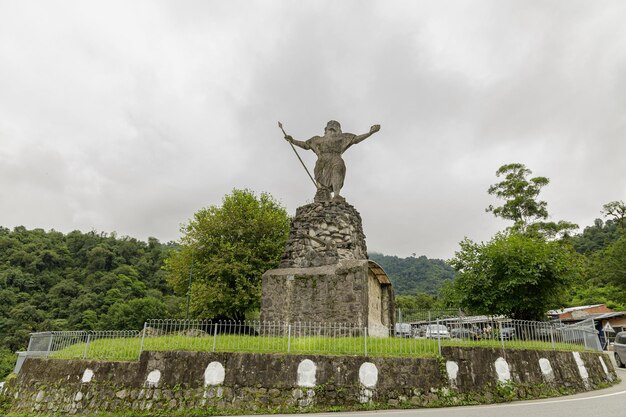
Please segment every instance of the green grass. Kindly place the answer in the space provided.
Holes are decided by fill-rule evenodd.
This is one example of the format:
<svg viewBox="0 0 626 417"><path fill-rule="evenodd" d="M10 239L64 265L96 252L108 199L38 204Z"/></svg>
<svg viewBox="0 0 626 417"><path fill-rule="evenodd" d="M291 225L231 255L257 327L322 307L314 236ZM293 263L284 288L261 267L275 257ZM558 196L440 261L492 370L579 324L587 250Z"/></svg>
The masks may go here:
<svg viewBox="0 0 626 417"><path fill-rule="evenodd" d="M351 355L365 355L367 342L367 354L371 356L422 357L435 357L438 353L438 340L429 339L384 338L368 337L366 342L363 337L329 337L313 336L301 337L271 336L224 335L191 337L179 335L146 337L143 342L143 351L203 351L306 354ZM130 338L110 338L91 341L87 347L85 343L78 343L68 346L61 350L51 353L50 357L67 359L76 358L127 361L138 360L142 340L140 336ZM459 346L463 347L502 348L502 342L498 340L480 340L476 341L456 339L452 340L441 340L441 346ZM504 342L505 349L554 350L551 342L513 340ZM583 346L561 343L555 344L556 350L569 351L583 350Z"/></svg>

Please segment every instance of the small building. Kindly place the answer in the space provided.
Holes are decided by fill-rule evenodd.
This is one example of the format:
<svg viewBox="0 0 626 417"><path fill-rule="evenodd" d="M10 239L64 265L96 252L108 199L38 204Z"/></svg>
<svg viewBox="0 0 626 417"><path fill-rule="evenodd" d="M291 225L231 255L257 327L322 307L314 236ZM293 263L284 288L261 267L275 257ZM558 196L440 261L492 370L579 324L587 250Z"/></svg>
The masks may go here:
<svg viewBox="0 0 626 417"><path fill-rule="evenodd" d="M552 321L557 320L568 323L574 323L589 319L593 319L604 314L613 312L613 310L609 308L604 304L595 304L593 305L570 307L559 310L552 310L548 311L548 315Z"/></svg>
<svg viewBox="0 0 626 417"><path fill-rule="evenodd" d="M603 328L612 329L616 333L623 331L626 331L626 311L614 312L607 313L597 317L594 319L600 322Z"/></svg>

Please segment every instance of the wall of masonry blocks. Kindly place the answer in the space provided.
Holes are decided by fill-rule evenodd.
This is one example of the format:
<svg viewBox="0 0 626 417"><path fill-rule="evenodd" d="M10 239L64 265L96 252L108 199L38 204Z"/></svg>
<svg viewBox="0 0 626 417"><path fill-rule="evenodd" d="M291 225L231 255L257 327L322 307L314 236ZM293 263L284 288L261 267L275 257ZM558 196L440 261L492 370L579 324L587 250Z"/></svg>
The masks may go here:
<svg viewBox="0 0 626 417"><path fill-rule="evenodd" d="M175 352L144 352L138 362L108 362L27 358L19 375L0 386L0 397L10 401L13 410L30 414L51 413L83 414L98 411L215 409L251 412L321 410L339 407L358 408L362 406L389 408L442 406L469 403L488 403L584 391L612 384L617 378L610 360L601 353L509 350L443 347L441 358L407 358L237 353Z"/></svg>

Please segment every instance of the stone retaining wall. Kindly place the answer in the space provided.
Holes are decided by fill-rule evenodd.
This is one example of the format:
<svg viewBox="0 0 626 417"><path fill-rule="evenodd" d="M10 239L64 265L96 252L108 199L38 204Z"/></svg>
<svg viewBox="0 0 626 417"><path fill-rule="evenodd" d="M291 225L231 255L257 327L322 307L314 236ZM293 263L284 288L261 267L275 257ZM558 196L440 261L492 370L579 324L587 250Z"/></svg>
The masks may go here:
<svg viewBox="0 0 626 417"><path fill-rule="evenodd" d="M445 347L442 358L411 358L188 352L144 352L139 362L106 362L28 358L17 378L9 380L0 391L0 397L11 399L13 410L30 414L57 412L74 414L99 411L211 409L224 411L235 409L250 412L320 410L341 407L420 407L475 403L485 403L577 392L609 385L617 379L611 363L602 353L553 352Z"/></svg>

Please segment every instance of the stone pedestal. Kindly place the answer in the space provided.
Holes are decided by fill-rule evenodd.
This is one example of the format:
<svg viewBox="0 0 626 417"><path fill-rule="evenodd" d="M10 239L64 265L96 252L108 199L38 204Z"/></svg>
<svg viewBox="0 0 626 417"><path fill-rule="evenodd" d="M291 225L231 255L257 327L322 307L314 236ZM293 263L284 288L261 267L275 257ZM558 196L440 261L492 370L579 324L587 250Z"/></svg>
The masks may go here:
<svg viewBox="0 0 626 417"><path fill-rule="evenodd" d="M342 260L332 265L303 268L283 268L267 271L262 278L261 321L268 321L295 323L299 322L330 323L346 323L362 328L367 327L369 336L386 336L393 333L394 317L394 302L391 284L383 270L374 261L362 260Z"/></svg>
<svg viewBox="0 0 626 417"><path fill-rule="evenodd" d="M261 320L288 323L342 323L361 332L367 326L369 336L385 336L393 333L395 308L391 282L380 266L367 259L367 250L360 216L354 207L344 201L318 201L298 208L291 224L290 234L279 269L267 271L262 278Z"/></svg>
<svg viewBox="0 0 626 417"><path fill-rule="evenodd" d="M313 267L336 264L341 259L367 259L367 250L360 216L354 207L343 201L327 201L313 203L298 208L291 224L290 234L280 268L295 267Z"/></svg>

